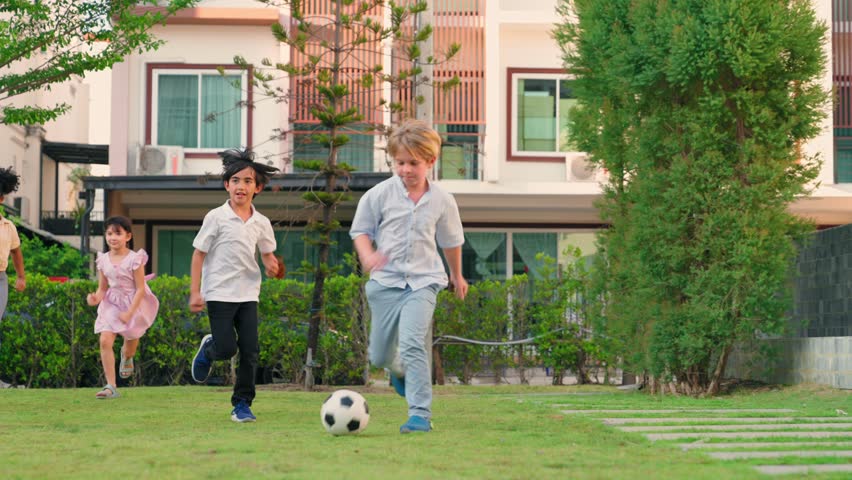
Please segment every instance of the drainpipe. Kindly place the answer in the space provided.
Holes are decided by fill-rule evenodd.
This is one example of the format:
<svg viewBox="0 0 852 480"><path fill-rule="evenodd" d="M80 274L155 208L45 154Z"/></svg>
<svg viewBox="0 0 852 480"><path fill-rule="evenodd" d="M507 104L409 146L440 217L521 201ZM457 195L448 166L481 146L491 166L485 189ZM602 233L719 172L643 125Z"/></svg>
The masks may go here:
<svg viewBox="0 0 852 480"><path fill-rule="evenodd" d="M88 256L90 251L90 216L94 206L95 191L92 189L88 189L78 194L78 198L85 200L85 210L81 216L80 231L80 250L83 255Z"/></svg>

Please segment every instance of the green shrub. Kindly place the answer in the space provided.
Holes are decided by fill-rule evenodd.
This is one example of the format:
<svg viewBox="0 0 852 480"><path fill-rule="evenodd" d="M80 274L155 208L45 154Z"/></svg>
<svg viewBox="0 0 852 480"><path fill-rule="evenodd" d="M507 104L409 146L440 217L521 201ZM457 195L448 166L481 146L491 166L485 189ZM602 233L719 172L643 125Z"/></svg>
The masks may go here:
<svg viewBox="0 0 852 480"><path fill-rule="evenodd" d="M79 279L87 279L91 278L90 265L90 259L79 251L67 244L47 246L39 237L29 237L21 233L20 237L22 250L24 254L24 265L26 274L38 274L55 277L65 277ZM15 269L11 260L7 271L11 279L14 275Z"/></svg>
<svg viewBox="0 0 852 480"><path fill-rule="evenodd" d="M11 290L6 315L0 325L0 379L31 387L90 387L104 384L98 338L92 330L98 312L85 303L86 295L97 287L94 280L77 280L58 284L37 273L28 273L26 292ZM451 335L478 340L501 341L523 338L561 326L554 309L564 308L564 302L547 310L540 301L531 308L526 291L532 287L529 279L523 274L507 282L487 281L472 285L465 302L446 290L439 293L435 313L434 336ZM172 385L192 383L190 365L200 340L210 330L207 313L191 313L188 308L189 278L164 275L150 280L149 285L161 304L158 317L141 341L136 359L136 372L128 382L133 385ZM317 382L328 385L364 384L368 378L367 350L369 313L363 292L364 278L356 275L343 276L335 275L326 280L325 320L320 327L316 374ZM278 382L301 383L304 377L304 361L313 284L291 280L269 279L263 282L258 306L260 351L258 381L262 383ZM550 366L563 369L576 367L576 347L587 356L594 354L595 345L584 341L574 331L544 338L536 346L496 346L469 344L440 346L445 370L467 384L477 374L487 371L498 377L506 366L531 366L539 354ZM558 298L564 282L545 278L535 288L535 299ZM231 379L231 363L217 361L210 376ZM117 357L122 341L118 340L114 348Z"/></svg>

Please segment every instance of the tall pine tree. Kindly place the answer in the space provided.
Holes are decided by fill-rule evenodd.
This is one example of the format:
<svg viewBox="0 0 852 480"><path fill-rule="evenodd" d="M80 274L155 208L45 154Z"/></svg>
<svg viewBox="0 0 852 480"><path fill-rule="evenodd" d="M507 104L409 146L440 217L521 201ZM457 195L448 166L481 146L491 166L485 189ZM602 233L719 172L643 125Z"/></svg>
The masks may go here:
<svg viewBox="0 0 852 480"><path fill-rule="evenodd" d="M558 8L564 20L554 32L563 49L566 68L574 76L579 106L572 125L575 142L610 174L600 212L611 227L600 234L605 299L604 320L608 334L619 340L627 368L647 372L681 394L717 394L732 347L759 334L781 334L791 299L788 281L796 254L795 242L813 227L787 212L788 204L808 191L820 168L820 159L805 156L799 146L817 134L826 112L827 93L820 84L825 64L826 29L807 0L610 0L563 0Z"/></svg>

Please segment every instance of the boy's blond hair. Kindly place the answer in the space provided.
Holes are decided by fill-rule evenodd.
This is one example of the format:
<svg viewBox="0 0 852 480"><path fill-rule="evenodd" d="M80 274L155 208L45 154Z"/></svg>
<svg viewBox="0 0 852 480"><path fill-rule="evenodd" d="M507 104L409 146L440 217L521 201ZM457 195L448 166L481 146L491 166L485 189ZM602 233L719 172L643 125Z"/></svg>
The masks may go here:
<svg viewBox="0 0 852 480"><path fill-rule="evenodd" d="M393 129L388 138L388 153L394 157L400 152L405 151L417 159L425 161L430 163L436 159L440 152L442 142L438 133L425 122L421 120L409 119Z"/></svg>

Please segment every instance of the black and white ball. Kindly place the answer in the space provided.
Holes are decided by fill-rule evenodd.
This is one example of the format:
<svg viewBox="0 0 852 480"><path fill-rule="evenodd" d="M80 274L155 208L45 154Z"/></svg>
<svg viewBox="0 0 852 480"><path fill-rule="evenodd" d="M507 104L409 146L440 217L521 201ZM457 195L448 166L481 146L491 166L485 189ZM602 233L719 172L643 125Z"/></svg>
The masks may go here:
<svg viewBox="0 0 852 480"><path fill-rule="evenodd" d="M324 402L321 409L321 421L326 430L333 435L357 434L367 428L370 417L368 404L362 395L354 391L344 389L333 392Z"/></svg>

